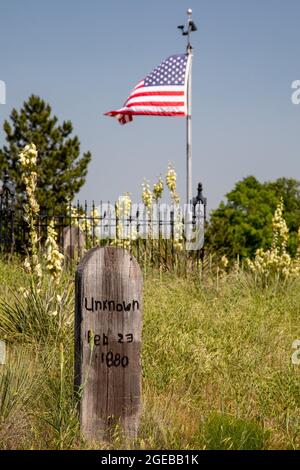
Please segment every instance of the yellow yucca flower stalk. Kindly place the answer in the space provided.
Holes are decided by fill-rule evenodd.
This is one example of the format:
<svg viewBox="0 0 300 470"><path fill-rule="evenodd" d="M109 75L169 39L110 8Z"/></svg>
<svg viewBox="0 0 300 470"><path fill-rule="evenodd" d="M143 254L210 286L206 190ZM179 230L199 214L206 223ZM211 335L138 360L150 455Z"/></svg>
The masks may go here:
<svg viewBox="0 0 300 470"><path fill-rule="evenodd" d="M166 182L167 186L171 193L175 192L176 190L176 184L177 176L172 163L170 161L168 165L168 170L166 176Z"/></svg>
<svg viewBox="0 0 300 470"><path fill-rule="evenodd" d="M174 246L177 250L181 251L183 248L183 228L182 219L180 214L176 209L176 208L180 202L180 198L176 190L177 175L172 163L169 161L166 177L166 183L168 188L170 192L171 198L174 204L174 213L178 214L174 216Z"/></svg>
<svg viewBox="0 0 300 470"><path fill-rule="evenodd" d="M56 284L58 282L62 271L62 264L64 259L64 255L60 252L57 243L57 235L56 231L54 227L54 222L55 221L51 220L48 226L48 230L47 237L45 244L46 252L46 268Z"/></svg>
<svg viewBox="0 0 300 470"><path fill-rule="evenodd" d="M293 260L286 250L288 239L288 228L283 216L283 212L284 206L282 198L277 207L272 220L273 237L271 249L265 251L262 249L257 249L254 261L247 260L248 266L256 275L261 275L266 280L273 274L281 276L285 279L289 277L300 275L300 264L297 258Z"/></svg>
<svg viewBox="0 0 300 470"><path fill-rule="evenodd" d="M180 214L176 209L176 208L180 202L180 198L176 190L177 175L172 163L170 161L168 165L168 170L166 176L166 183L168 188L170 192L171 198L174 204L174 213L176 214L174 218L174 247L180 252L183 248L183 227L182 218Z"/></svg>
<svg viewBox="0 0 300 470"><path fill-rule="evenodd" d="M120 218L129 217L131 210L132 202L130 196L131 195L127 192L124 196L120 196L117 203L116 204L115 209L116 207L116 216Z"/></svg>
<svg viewBox="0 0 300 470"><path fill-rule="evenodd" d="M90 216L94 223L94 226L96 221L99 221L100 217L99 211L95 207L91 209Z"/></svg>
<svg viewBox="0 0 300 470"><path fill-rule="evenodd" d="M272 221L273 235L273 239L272 248L275 249L277 248L280 253L285 253L288 240L288 228L286 223L283 217L283 213L284 205L282 197L275 211Z"/></svg>
<svg viewBox="0 0 300 470"><path fill-rule="evenodd" d="M182 251L183 249L183 238L184 226L182 218L182 214L180 209L178 205L174 203L172 208L173 214L173 224L174 222L173 231L173 238L174 248L178 251Z"/></svg>
<svg viewBox="0 0 300 470"><path fill-rule="evenodd" d="M71 205L70 210L68 215L73 219L77 219L80 218L80 215L78 207L72 206ZM73 224L76 225L74 224L78 225L79 224L78 220L73 220Z"/></svg>
<svg viewBox="0 0 300 470"><path fill-rule="evenodd" d="M87 248L92 246L92 242L96 243L100 241L95 237L94 230L100 220L100 215L98 209L94 207L91 209L89 215L86 216L85 213L76 206L71 206L68 211L68 215L71 220L71 225L77 227L85 234Z"/></svg>
<svg viewBox="0 0 300 470"><path fill-rule="evenodd" d="M146 209L145 214L145 224L146 222L148 228L147 237L151 238L152 236L153 229L152 222L152 205L154 197L152 191L151 191L149 182L145 179L144 178L144 182L142 184L142 200L144 204Z"/></svg>
<svg viewBox="0 0 300 470"><path fill-rule="evenodd" d="M35 195L37 178L37 174L36 170L37 166L37 159L38 153L35 145L32 143L27 145L26 145L19 155L19 161L21 165L22 173L21 177L26 189L27 200L24 206L25 218L29 226L29 256L25 258L24 267L26 272L36 275L39 283L42 276L41 268L38 257L38 238L35 225L36 217L39 212L39 205L36 200Z"/></svg>
<svg viewBox="0 0 300 470"><path fill-rule="evenodd" d="M224 254L221 259L220 264L221 268L225 270L228 266L229 262L226 256Z"/></svg>
<svg viewBox="0 0 300 470"><path fill-rule="evenodd" d="M158 182L153 185L153 199L157 202L162 196L162 195L164 188L164 184L162 179L160 175Z"/></svg>
<svg viewBox="0 0 300 470"><path fill-rule="evenodd" d="M118 223L116 229L116 238L111 243L111 245L116 246L120 246L124 248L129 248L132 240L136 238L136 231L134 234L132 228L130 231L125 225L131 214L132 201L129 193L128 192L124 195L119 197L118 201L115 206L116 214L118 219Z"/></svg>
<svg viewBox="0 0 300 470"><path fill-rule="evenodd" d="M153 195L150 188L149 182L145 179L143 183L142 184L142 200L146 208L148 209L151 207L152 203Z"/></svg>
<svg viewBox="0 0 300 470"><path fill-rule="evenodd" d="M90 225L88 235L88 245L92 245L94 241L94 244L99 244L100 240L96 237L95 230L100 221L100 214L97 208L93 207L90 212Z"/></svg>
<svg viewBox="0 0 300 470"><path fill-rule="evenodd" d="M177 175L172 163L170 161L168 165L168 170L166 176L166 183L168 188L170 192L171 198L175 204L179 204L180 202L180 198L177 192L176 191L177 186L176 185L177 179Z"/></svg>
<svg viewBox="0 0 300 470"><path fill-rule="evenodd" d="M175 204L179 204L180 202L180 198L177 192L176 193L175 191L171 193L171 197L173 201Z"/></svg>
<svg viewBox="0 0 300 470"><path fill-rule="evenodd" d="M225 278L227 274L227 270L229 262L228 257L227 259L226 255L223 255L220 260L219 264L217 267L217 272L218 280L220 277L220 280Z"/></svg>

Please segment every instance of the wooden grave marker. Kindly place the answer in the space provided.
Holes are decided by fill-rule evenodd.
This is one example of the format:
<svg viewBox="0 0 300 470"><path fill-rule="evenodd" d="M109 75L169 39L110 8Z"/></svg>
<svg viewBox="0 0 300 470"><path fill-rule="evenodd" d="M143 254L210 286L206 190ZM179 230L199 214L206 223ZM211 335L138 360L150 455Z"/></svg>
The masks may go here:
<svg viewBox="0 0 300 470"><path fill-rule="evenodd" d="M82 257L84 251L85 245L85 238L83 233L81 229L77 226L68 226L64 228L62 233L63 243L63 251L65 259L65 263L68 267L71 261L76 261Z"/></svg>
<svg viewBox="0 0 300 470"><path fill-rule="evenodd" d="M89 441L109 439L117 423L125 436L129 438L137 437L141 411L141 364L140 360L142 321L142 274L136 259L124 249L115 247L97 247L88 251L79 264L76 274L75 325L75 387L81 393L80 406L80 421L82 434Z"/></svg>

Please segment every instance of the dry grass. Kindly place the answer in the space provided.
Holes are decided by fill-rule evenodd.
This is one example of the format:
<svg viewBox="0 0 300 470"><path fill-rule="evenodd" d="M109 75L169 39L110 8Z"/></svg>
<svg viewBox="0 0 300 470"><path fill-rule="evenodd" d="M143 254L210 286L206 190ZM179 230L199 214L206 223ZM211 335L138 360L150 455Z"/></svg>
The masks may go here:
<svg viewBox="0 0 300 470"><path fill-rule="evenodd" d="M283 287L276 283L267 290L257 287L246 273L221 277L205 276L200 283L199 277L186 279L150 273L145 282L145 301L143 337L143 414L139 438L130 446L134 448L171 449L205 448L222 449L300 448L300 368L291 364L292 342L300 336L300 281L290 282ZM7 333L11 342L9 362L0 371L0 439L2 448L45 448L49 449L88 448L80 437L73 392L73 326L70 322L61 329L59 337L55 333L55 324L46 317L42 332L47 324L51 334L44 334L41 342L36 340L36 323L31 336L28 320L24 334L16 329L17 321L10 321ZM8 286L15 290L25 282L18 261L9 266L0 262L0 286L6 301L14 302ZM37 303L39 318L50 314L46 306L51 288L45 286ZM8 313L12 318L13 310L7 310L5 301L0 308L1 336L5 335ZM116 433L114 448L128 447ZM63 313L69 318L74 306L67 302ZM72 284L72 279L65 278L61 290ZM99 443L98 448L108 447L106 443Z"/></svg>

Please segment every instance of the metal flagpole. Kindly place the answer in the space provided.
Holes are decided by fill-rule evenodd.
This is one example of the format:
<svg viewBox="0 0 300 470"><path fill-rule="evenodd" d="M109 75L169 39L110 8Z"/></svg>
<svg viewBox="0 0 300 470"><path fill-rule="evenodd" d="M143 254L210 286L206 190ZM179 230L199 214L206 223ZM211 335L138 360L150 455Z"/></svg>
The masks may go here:
<svg viewBox="0 0 300 470"><path fill-rule="evenodd" d="M189 69L188 68L187 97L187 106L186 129L186 191L186 202L187 204L191 203L192 197L192 64L193 52L192 47L190 43L189 23L191 16L191 9L188 12L189 17L188 22L188 40L187 49Z"/></svg>
<svg viewBox="0 0 300 470"><path fill-rule="evenodd" d="M190 34L198 29L195 24L192 20L192 10L188 9L187 13L188 17L187 24L187 28L188 29L184 30L184 24L177 27L182 30L182 34L187 36L187 53L188 57L187 68L187 108L186 131L186 203L190 204L192 200L192 66L193 50L190 41Z"/></svg>

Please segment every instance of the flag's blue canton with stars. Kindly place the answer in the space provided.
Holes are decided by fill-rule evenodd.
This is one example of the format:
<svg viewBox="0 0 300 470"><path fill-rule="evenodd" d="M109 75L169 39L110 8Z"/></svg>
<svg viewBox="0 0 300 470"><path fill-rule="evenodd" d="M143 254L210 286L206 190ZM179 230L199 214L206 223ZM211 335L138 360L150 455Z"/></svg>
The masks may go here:
<svg viewBox="0 0 300 470"><path fill-rule="evenodd" d="M122 125L133 120L133 115L179 116L187 116L186 94L187 84L190 66L190 60L188 54L177 54L169 57L165 60L157 67L143 80L138 83L130 94L123 107L117 110L104 113L110 116L116 117Z"/></svg>
<svg viewBox="0 0 300 470"><path fill-rule="evenodd" d="M151 86L174 85L184 85L185 79L185 73L187 61L187 54L182 54L180 55L174 55L170 57L164 61L159 66L155 68L153 72L145 78L145 86Z"/></svg>

